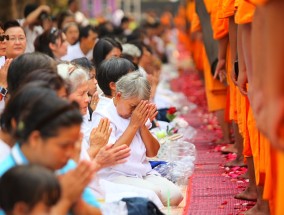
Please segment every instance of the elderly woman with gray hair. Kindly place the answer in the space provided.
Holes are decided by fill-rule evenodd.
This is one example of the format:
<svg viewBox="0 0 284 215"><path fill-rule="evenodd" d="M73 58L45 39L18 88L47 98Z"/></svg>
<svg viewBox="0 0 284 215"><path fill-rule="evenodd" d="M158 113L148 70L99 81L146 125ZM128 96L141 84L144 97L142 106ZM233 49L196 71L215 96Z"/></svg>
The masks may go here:
<svg viewBox="0 0 284 215"><path fill-rule="evenodd" d="M157 113L155 104L149 103L150 92L151 88L149 83L146 78L142 76L139 72L132 72L120 78L116 83L116 93L114 98L107 105L104 109L96 110L93 115L96 124L98 124L100 119L106 117L110 120L110 124L112 129L108 143L114 147L118 147L124 144L128 145L131 150L130 156L125 163L104 169L98 172L97 175L100 179L104 179L115 183L131 185L137 187L154 191L160 199L165 206L169 197L170 203L172 206L176 206L182 201L183 197L178 187L166 179L160 176L156 171L152 170L151 166L145 157L152 157L156 156L160 146L158 142L149 131L151 124L149 121L153 120Z"/></svg>
<svg viewBox="0 0 284 215"><path fill-rule="evenodd" d="M96 159L96 162L99 162L100 168L112 165L121 163L125 161L124 159L129 156L129 148L125 144L118 149L114 149L106 145L110 134L109 123L108 119L103 119L99 122L98 127L94 128L92 132L89 140L81 139L78 143L76 147L76 152L73 158L78 161L80 156L85 158L83 159L91 160ZM69 86L69 94L68 99L71 101L76 101L79 105L80 112L83 116L87 114L87 109L89 101L88 92L88 84L89 76L86 70L80 67L70 63L61 63L57 65L57 71L60 76L64 79ZM92 143L87 152L85 150L81 150L82 147L87 144L88 140L91 144ZM81 126L81 132L84 133L84 122Z"/></svg>

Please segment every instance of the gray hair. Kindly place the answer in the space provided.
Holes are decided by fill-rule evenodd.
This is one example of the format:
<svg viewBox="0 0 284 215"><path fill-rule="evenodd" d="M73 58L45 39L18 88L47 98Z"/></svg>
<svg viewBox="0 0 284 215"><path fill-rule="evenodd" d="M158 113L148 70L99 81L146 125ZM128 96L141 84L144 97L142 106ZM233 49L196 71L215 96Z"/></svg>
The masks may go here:
<svg viewBox="0 0 284 215"><path fill-rule="evenodd" d="M138 48L138 47L132 44L126 43L127 44L123 44L122 47L123 48L122 53L125 54L129 55L133 57L139 57L137 58L141 57L141 52Z"/></svg>
<svg viewBox="0 0 284 215"><path fill-rule="evenodd" d="M74 92L79 86L83 84L89 80L89 76L86 70L80 67L74 65L70 63L61 63L57 65L57 71L60 76L66 81L70 84L70 93Z"/></svg>
<svg viewBox="0 0 284 215"><path fill-rule="evenodd" d="M138 98L144 100L149 100L151 92L151 88L150 84L146 78L138 72L134 71L123 76L116 82L116 92L120 92L122 96L123 100L124 99Z"/></svg>

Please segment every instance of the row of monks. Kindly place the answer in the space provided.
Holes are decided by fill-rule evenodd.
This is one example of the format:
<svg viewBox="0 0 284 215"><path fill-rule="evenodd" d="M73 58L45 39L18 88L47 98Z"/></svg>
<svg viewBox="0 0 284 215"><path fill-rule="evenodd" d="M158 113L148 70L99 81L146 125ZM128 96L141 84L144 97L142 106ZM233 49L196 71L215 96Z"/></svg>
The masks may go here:
<svg viewBox="0 0 284 215"><path fill-rule="evenodd" d="M246 191L239 195L245 199L256 195L257 203L247 214L275 214L280 215L284 214L284 204L282 204L284 193L284 104L284 60L284 6L284 0L188 0L186 6L181 8L175 22L179 28L179 38L192 54L197 69L204 72L206 92L209 111L224 113L224 123L232 123L234 133L234 148L238 154L237 158L242 161L234 161L230 165L239 165L243 162L248 166L248 170L250 182ZM210 18L213 39L218 43L217 66L212 68L212 62L206 48L205 40L208 35L204 35L204 24L202 14L198 13L199 1L203 1L207 12ZM184 23L180 21L185 17L190 26L186 32ZM197 36L199 31L203 32L203 39ZM236 65L237 60L238 71Z"/></svg>

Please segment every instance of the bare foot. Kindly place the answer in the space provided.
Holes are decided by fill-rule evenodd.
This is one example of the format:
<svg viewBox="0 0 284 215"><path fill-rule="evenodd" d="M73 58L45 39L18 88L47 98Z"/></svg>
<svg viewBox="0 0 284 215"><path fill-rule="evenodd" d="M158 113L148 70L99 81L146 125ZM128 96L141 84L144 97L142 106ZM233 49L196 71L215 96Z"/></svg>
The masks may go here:
<svg viewBox="0 0 284 215"><path fill-rule="evenodd" d="M221 153L225 153L223 154L230 153L237 153L237 149L235 148L235 144L229 144L226 146L221 147Z"/></svg>
<svg viewBox="0 0 284 215"><path fill-rule="evenodd" d="M239 167L243 167L248 166L243 162L242 158L241 160L239 159L235 159L235 160L227 162L224 166L225 167L234 167L238 166Z"/></svg>
<svg viewBox="0 0 284 215"><path fill-rule="evenodd" d="M238 199L250 201L256 201L257 199L257 192L255 187L255 189L248 187L244 190L244 191L234 196L235 199Z"/></svg>
<svg viewBox="0 0 284 215"><path fill-rule="evenodd" d="M263 207L258 204L257 204L248 210L242 213L244 215L268 215L270 214L269 209L267 209Z"/></svg>
<svg viewBox="0 0 284 215"><path fill-rule="evenodd" d="M249 179L249 176L248 171L243 174L238 176L237 179Z"/></svg>

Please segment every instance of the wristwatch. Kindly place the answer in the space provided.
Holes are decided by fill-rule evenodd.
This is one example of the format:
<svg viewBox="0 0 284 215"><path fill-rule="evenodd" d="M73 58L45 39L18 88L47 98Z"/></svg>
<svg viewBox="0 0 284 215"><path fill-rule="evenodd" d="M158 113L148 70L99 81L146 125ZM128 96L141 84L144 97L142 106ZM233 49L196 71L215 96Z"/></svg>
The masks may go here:
<svg viewBox="0 0 284 215"><path fill-rule="evenodd" d="M0 86L0 94L3 98L4 97L7 95L8 91L6 88Z"/></svg>

